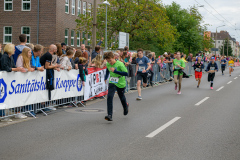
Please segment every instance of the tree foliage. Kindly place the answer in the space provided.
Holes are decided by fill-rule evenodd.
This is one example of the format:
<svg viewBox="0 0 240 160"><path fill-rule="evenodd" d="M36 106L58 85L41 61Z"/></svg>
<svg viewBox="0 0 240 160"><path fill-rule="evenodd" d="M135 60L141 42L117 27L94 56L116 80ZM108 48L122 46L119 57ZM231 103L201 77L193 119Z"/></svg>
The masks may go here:
<svg viewBox="0 0 240 160"><path fill-rule="evenodd" d="M109 44L115 41L115 45L111 49L118 49L118 39L112 37L118 37L119 31L129 33L130 49L135 50L138 48L142 48L148 50L155 51L158 55L164 52L172 52L179 51L187 53L188 52L197 52L204 49L210 41L204 40L203 36L204 28L206 26L201 26L202 17L195 6L190 9L191 10L183 9L174 2L171 5L163 6L160 0L108 0L110 4L107 14L108 18L107 30L108 32L108 44ZM92 35L92 24L93 18L90 14L84 15L80 14L76 20L77 24L76 30L80 32L84 32ZM97 11L97 39L99 39L105 35L105 28L106 6L103 4L99 4Z"/></svg>
<svg viewBox="0 0 240 160"><path fill-rule="evenodd" d="M222 46L220 48L220 52L222 56L223 54L227 56L233 56L233 49L232 49L230 41L227 39L225 39L224 42L224 46ZM224 47L224 50L223 48Z"/></svg>

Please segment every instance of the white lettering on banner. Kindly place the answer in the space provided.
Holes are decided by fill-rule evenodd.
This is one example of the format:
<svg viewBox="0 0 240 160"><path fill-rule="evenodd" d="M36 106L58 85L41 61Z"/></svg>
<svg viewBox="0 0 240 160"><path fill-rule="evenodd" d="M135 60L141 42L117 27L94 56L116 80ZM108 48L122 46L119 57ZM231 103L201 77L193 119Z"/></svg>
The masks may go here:
<svg viewBox="0 0 240 160"><path fill-rule="evenodd" d="M96 68L88 68L89 72L91 71L91 73L86 76L86 80L84 93L84 100L87 100L92 98L95 97L103 96L107 94L108 87L108 83L105 84L104 78L105 78L106 71L105 67L104 69Z"/></svg>
<svg viewBox="0 0 240 160"><path fill-rule="evenodd" d="M42 72L37 71L33 72L22 73L18 72L13 72L9 73L5 72L0 72L0 78L1 76L0 83L0 109L5 109L34 104L48 101L48 92L46 89L46 71ZM83 89L82 82L80 78L78 70L73 70L69 71L63 70L59 72L54 71L55 85L55 89L51 93L51 100L66 98L70 97L81 96L83 95Z"/></svg>

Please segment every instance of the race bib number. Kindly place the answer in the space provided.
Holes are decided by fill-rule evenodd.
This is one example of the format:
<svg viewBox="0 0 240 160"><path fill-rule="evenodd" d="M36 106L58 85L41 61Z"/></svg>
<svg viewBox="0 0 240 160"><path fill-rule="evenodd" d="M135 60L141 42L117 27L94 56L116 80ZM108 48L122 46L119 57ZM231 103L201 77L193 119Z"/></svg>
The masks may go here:
<svg viewBox="0 0 240 160"><path fill-rule="evenodd" d="M141 71L145 70L145 67L143 66L139 66L139 71Z"/></svg>
<svg viewBox="0 0 240 160"><path fill-rule="evenodd" d="M215 67L210 67L210 70L215 70Z"/></svg>
<svg viewBox="0 0 240 160"><path fill-rule="evenodd" d="M110 77L110 82L112 83L116 83L114 84L118 83L119 79L120 78L114 77Z"/></svg>
<svg viewBox="0 0 240 160"><path fill-rule="evenodd" d="M200 68L196 68L197 73L198 72L201 72L201 69Z"/></svg>

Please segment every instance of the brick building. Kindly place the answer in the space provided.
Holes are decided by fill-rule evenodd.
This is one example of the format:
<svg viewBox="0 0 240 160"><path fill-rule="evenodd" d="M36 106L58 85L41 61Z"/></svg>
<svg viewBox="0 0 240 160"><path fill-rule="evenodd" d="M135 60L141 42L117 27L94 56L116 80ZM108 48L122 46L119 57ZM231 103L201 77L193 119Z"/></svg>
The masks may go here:
<svg viewBox="0 0 240 160"><path fill-rule="evenodd" d="M80 36L90 39L87 34L81 33L75 33L76 24L75 20L78 14L86 14L92 9L93 5L93 0L13 0L0 0L0 43L4 44L11 43L15 44L19 44L18 36L21 34L26 34L28 38L28 43L39 44L46 46L52 44L64 42L70 46L78 47L83 43L88 45L87 41L80 42ZM97 4L101 3L102 0L97 0Z"/></svg>

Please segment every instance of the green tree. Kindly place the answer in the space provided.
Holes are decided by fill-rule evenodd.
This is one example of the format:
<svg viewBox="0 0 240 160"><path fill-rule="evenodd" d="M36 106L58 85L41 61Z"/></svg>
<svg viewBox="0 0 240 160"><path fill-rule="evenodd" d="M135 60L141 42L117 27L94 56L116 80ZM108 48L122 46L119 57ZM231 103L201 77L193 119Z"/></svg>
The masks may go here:
<svg viewBox="0 0 240 160"><path fill-rule="evenodd" d="M172 47L175 41L176 34L176 28L172 26L168 20L165 9L162 5L159 0L140 0L136 1L130 0L109 0L110 5L108 8L108 27L107 25L108 33L108 45L115 40L110 37L117 36L120 31L129 33L130 45L130 49L134 49L141 48L154 51L158 54L168 50L173 50ZM97 17L97 39L105 35L105 20L106 12L104 3L98 6ZM88 15L84 16L80 14L76 20L77 24L76 30L81 32L83 31L87 32L91 34L92 30L92 17ZM113 49L118 48L118 40L113 47Z"/></svg>
<svg viewBox="0 0 240 160"><path fill-rule="evenodd" d="M178 33L176 37L176 42L174 45L174 50L177 51L185 52L189 53L191 52L195 53L199 51L203 48L203 43L204 37L203 39L204 26L201 26L202 17L195 6L191 7L189 10L185 9L182 9L180 5L174 2L170 5L167 5L166 8L167 15L171 24L172 25L176 28Z"/></svg>
<svg viewBox="0 0 240 160"><path fill-rule="evenodd" d="M227 39L225 39L224 42L224 46L222 46L220 48L220 52L222 56L223 54L227 56L233 56L233 50L231 46L230 41ZM223 48L224 47L224 50Z"/></svg>

